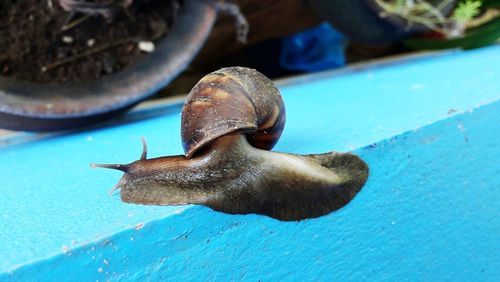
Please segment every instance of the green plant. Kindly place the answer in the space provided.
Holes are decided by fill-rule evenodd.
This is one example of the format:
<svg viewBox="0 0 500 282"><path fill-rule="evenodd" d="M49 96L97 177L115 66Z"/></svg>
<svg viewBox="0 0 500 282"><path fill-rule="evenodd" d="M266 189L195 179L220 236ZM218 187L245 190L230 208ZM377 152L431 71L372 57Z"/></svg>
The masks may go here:
<svg viewBox="0 0 500 282"><path fill-rule="evenodd" d="M474 18L481 13L484 1L487 7L494 7L498 6L500 1L496 0L463 0L459 1L457 6L451 15L445 15L443 12L444 8L452 4L452 0L433 1L417 0L374 0L384 11L380 16L396 15L406 20L409 28L416 24L421 25L443 34L447 38L455 38L463 36L470 23L474 22Z"/></svg>

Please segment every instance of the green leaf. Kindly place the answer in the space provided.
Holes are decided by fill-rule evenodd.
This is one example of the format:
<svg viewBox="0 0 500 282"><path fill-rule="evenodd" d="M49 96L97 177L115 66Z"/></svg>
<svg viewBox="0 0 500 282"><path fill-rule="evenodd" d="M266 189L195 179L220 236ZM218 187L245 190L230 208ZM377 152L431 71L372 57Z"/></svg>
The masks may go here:
<svg viewBox="0 0 500 282"><path fill-rule="evenodd" d="M466 22L470 20L474 17L479 14L482 3L481 1L467 0L463 2L460 2L454 12L453 17L456 21Z"/></svg>

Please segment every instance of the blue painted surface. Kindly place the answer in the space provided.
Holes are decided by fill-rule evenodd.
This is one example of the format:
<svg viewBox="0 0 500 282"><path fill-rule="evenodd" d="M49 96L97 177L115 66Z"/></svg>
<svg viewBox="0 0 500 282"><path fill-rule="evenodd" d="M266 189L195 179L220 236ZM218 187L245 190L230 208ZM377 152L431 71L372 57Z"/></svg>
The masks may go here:
<svg viewBox="0 0 500 282"><path fill-rule="evenodd" d="M484 49L379 69L282 86L288 116L287 127L276 150L303 153L355 149L372 167L369 182L353 202L339 211L321 218L295 223L285 223L257 215L232 216L214 212L207 208L191 206L171 207L148 207L122 204L117 196L109 197L106 192L120 177L114 172L88 169L89 162L128 162L139 158L141 148L139 137L145 136L149 144L151 157L181 153L178 113L116 127L78 133L2 148L0 152L0 221L3 227L0 234L0 280L74 277L91 279L188 278L271 280L299 278L403 279L407 277L493 280L500 275L499 252L500 222L498 218L500 194L494 188L499 186L500 101L500 87L498 80L500 69L500 47ZM477 108L471 113L462 113Z"/></svg>

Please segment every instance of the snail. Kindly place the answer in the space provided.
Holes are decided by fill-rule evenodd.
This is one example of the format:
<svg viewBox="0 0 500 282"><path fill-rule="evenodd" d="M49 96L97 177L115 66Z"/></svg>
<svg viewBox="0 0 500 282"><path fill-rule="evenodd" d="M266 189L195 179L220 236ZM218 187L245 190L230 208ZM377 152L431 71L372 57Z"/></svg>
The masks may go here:
<svg viewBox="0 0 500 282"><path fill-rule="evenodd" d="M143 139L143 151L140 159L129 164L93 164L92 166L120 170L125 173L112 191L119 189L122 202L149 205L172 205L195 204L205 205L215 210L231 214L262 214L279 220L293 221L322 216L346 205L361 189L368 177L368 166L358 157L350 153L331 152L323 154L297 155L270 151L282 133L285 123L285 109L280 93L271 80L255 70L241 67L232 67L218 70L202 78L191 91L183 107L181 136L185 155L163 157L147 159L147 145Z"/></svg>

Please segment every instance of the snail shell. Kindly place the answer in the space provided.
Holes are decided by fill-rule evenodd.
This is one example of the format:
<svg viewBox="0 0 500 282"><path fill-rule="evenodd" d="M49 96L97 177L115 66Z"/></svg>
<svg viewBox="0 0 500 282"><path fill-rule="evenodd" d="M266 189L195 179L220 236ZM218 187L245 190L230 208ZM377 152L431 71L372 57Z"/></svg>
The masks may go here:
<svg viewBox="0 0 500 282"><path fill-rule="evenodd" d="M196 151L221 136L236 132L240 132L246 135L248 142L253 146L260 149L269 150L276 144L283 130L285 123L285 109L281 95L271 80L253 69L238 67L220 69L202 78L192 89L183 108L181 132L182 142L186 156L190 159Z"/></svg>

